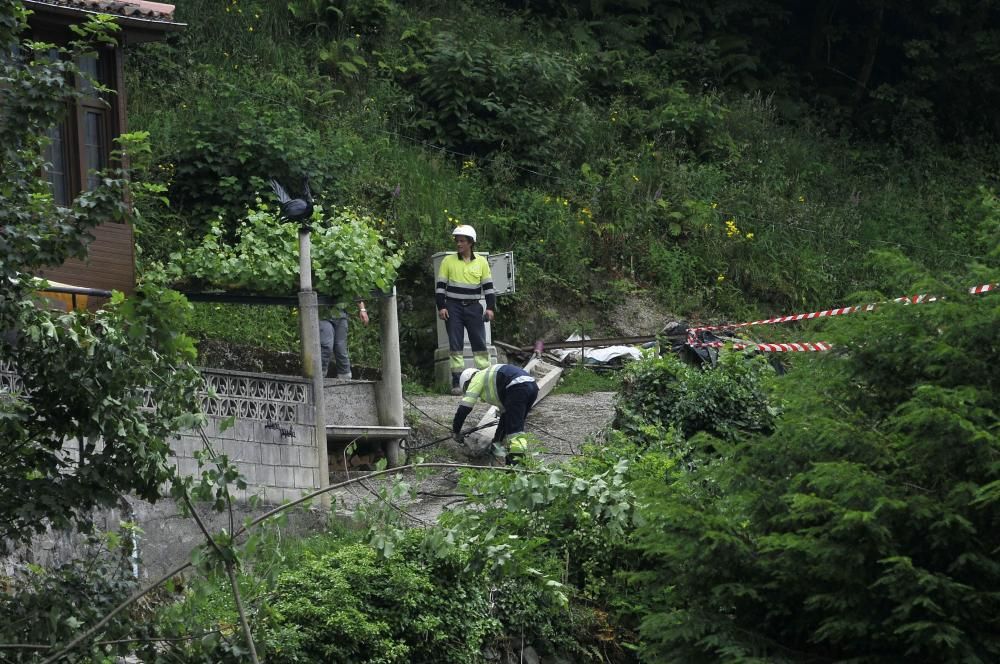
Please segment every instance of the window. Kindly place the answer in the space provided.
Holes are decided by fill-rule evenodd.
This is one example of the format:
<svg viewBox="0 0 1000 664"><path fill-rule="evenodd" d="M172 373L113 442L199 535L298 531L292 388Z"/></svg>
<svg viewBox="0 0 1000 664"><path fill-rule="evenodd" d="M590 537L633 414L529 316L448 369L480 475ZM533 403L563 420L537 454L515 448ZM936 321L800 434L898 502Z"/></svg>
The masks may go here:
<svg viewBox="0 0 1000 664"><path fill-rule="evenodd" d="M48 137L50 142L45 151L46 175L52 189L54 200L58 205L65 206L69 205L71 198L70 180L67 171L68 157L66 153L65 128L65 123L61 123L48 130Z"/></svg>
<svg viewBox="0 0 1000 664"><path fill-rule="evenodd" d="M112 140L115 135L116 118L112 93L98 91L93 82L114 90L114 50L106 49L95 55L84 56L77 62L80 73L74 82L81 95L72 102L63 121L48 131L49 143L45 152L45 175L51 186L55 203L68 206L75 196L98 185L97 172L109 167ZM50 57L58 57L57 52L53 52Z"/></svg>

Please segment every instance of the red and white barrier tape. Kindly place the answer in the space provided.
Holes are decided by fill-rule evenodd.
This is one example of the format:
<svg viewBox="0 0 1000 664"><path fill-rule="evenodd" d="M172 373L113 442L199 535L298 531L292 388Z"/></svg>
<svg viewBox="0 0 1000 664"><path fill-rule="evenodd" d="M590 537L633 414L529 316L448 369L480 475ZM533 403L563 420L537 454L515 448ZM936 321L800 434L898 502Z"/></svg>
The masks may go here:
<svg viewBox="0 0 1000 664"><path fill-rule="evenodd" d="M866 304L800 314L788 315L753 321L727 325L704 326L689 328L689 339L693 339L694 333L703 331L726 330L752 326L774 324L850 314L861 310L870 311L881 303ZM938 297L931 295L915 295L896 298L891 301L907 304L918 304L936 301ZM970 294L980 294L995 290L1000 289L1000 284L984 284L967 289Z"/></svg>
<svg viewBox="0 0 1000 664"><path fill-rule="evenodd" d="M731 344L733 349L752 349L762 352L819 352L831 350L832 344L824 342L772 343L744 343L736 342ZM720 342L689 342L687 345L694 347L721 347L731 342Z"/></svg>

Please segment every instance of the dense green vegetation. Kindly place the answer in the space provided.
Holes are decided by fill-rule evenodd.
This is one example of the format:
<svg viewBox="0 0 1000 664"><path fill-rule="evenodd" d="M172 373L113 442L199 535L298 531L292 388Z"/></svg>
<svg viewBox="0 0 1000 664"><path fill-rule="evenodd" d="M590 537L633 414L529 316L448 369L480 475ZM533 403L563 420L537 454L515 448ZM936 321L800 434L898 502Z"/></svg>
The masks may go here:
<svg viewBox="0 0 1000 664"><path fill-rule="evenodd" d="M999 12L994 2L967 4L930 3L905 10L879 3L793 5L743 2L477 3L458 0L412 3L395 0L243 0L221 2L179 1L176 16L190 25L175 38L134 50L129 59L131 126L150 131L156 159L148 183L162 187L170 207L151 194L137 200L144 266L194 243L215 224L230 240L272 174L293 183L306 174L329 206L353 206L370 214L381 234L406 248L397 288L415 306L403 316L403 350L410 374L427 377L434 340L430 254L449 249L448 232L459 221L476 225L483 250L516 252L519 293L502 300L496 338L527 344L540 332L579 327L614 303L624 291L644 290L668 310L690 317L740 317L755 313L847 304L850 293L872 289L895 295L908 281L865 260L873 249L893 248L928 270L947 275L988 249L975 231L983 218L980 187L995 185L997 165L992 114L980 112L996 92L995 77L983 68L998 46L983 26ZM590 313L573 315L538 303L544 298ZM245 339L264 339L261 329L243 331ZM288 340L271 321L265 332Z"/></svg>
<svg viewBox="0 0 1000 664"><path fill-rule="evenodd" d="M670 356L642 360L625 371L615 424L602 443L561 467L542 467L530 459L524 473L504 475L469 472L463 481L469 501L432 528L410 530L400 514L378 499L360 514L362 529L286 546L286 555L257 554L258 571L246 574L246 586L266 600L259 617L265 652L277 661L296 661L294 653L323 653L333 661L484 661L482 653L530 645L543 656L570 661L731 662L901 661L991 662L1000 654L997 615L1000 460L997 433L997 301L934 283L949 301L918 308L890 305L865 316L840 320L827 331L848 353L814 358L779 378L761 358L730 352L713 371L691 369ZM207 633L234 620L220 579L215 593L189 595L160 627ZM231 641L213 639L171 647L194 661L222 659ZM430 622L440 645L432 656L419 654L420 635ZM353 629L336 638L342 624L357 608ZM401 477L382 499L407 490ZM450 641L459 632L471 641Z"/></svg>
<svg viewBox="0 0 1000 664"><path fill-rule="evenodd" d="M204 233L231 245L250 229L288 240L280 228L253 229L269 177L311 178L325 208L350 217L350 224L322 226L380 251L403 248L396 285L415 305L404 314L404 350L416 370L432 345L429 258L459 220L476 224L486 249L517 252L520 293L504 302L497 334L526 343L548 321L540 297L555 295L570 311L601 310L637 288L686 317L721 318L883 299L903 293L933 292L934 304L895 305L793 328L834 342L836 352L796 359L781 377L762 358L725 349L715 369L696 369L671 356L649 356L609 381L578 373L566 385L620 388L613 426L577 457L557 467L530 456L518 471L463 470L464 504L425 528L411 529L394 503L415 488L401 471L357 515L356 527L289 542L280 526L245 539L226 532L194 553L199 574L162 592L158 606L118 615L72 656L95 663L136 648L148 662L247 662L237 589L259 652L266 661L481 662L534 649L549 662L991 662L1000 658L1000 534L999 304L995 294L969 296L968 286L996 282L1000 261L997 173L995 99L996 3L776 2L403 2L399 0L208 0L177 3L185 33L131 52L132 128L149 130L152 167L134 189L147 286L190 264L215 279ZM102 215L120 215L121 172L68 208L56 208L38 176L41 140L64 99L62 63L3 62L3 217L0 328L24 331L19 344L0 336L0 349L25 375L32 398L0 395L0 527L14 539L114 502L120 490L153 495L166 477L164 439L194 402L190 344L174 325L207 337L288 349L294 342L294 311L272 310L265 316L218 305L201 306L188 324L182 299L153 289L95 314L54 315L34 308L18 273L80 253L84 232ZM96 621L135 587L119 573L129 534L109 533L103 541L115 554L33 574L27 586L0 592L0 638L11 661L37 661ZM186 506L196 497L224 507L236 473L223 461L173 489ZM230 275L240 287L286 288L290 275L277 264L265 280L241 270L255 247L244 245ZM70 474L56 450L66 436L79 438L90 464ZM367 255L338 257L352 281L344 294L356 294ZM16 39L19 12L0 12L2 44ZM152 386L160 411L141 409L140 389ZM110 441L103 456L87 446L99 437ZM565 325L602 326L562 313Z"/></svg>

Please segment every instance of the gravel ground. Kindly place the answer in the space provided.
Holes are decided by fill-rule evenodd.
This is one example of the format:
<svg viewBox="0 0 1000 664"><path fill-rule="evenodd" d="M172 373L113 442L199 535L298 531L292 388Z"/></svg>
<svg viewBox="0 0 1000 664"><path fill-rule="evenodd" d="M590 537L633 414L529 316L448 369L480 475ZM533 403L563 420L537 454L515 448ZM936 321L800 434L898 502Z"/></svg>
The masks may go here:
<svg viewBox="0 0 1000 664"><path fill-rule="evenodd" d="M533 408L526 421L526 432L536 435L543 445L542 458L551 463L558 463L579 452L585 443L600 441L603 429L610 423L613 416L613 392L597 392L582 395L564 394L547 396ZM449 437L450 425L460 398L453 396L405 397L404 406L412 432L409 444L414 447L427 446L410 453L426 462L489 465L494 462L491 454L473 454L469 449L460 447ZM433 523L442 512L462 503L457 488L458 469L443 469L415 485L416 493L414 499L400 505L399 509L414 526L425 526ZM397 481L391 474L345 488L338 495L337 512L348 515L361 503L373 501L378 488ZM489 408L480 402L466 420L466 428L477 426ZM331 476L331 484L359 475L355 473L336 473ZM408 476L403 479L411 484L415 478Z"/></svg>

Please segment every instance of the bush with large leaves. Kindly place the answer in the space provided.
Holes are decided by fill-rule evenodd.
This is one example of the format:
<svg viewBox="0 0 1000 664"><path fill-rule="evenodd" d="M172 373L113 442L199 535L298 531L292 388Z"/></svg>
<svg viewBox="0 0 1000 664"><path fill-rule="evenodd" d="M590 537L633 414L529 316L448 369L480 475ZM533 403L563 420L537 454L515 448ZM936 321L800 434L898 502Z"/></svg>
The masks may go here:
<svg viewBox="0 0 1000 664"><path fill-rule="evenodd" d="M170 263L162 269L161 277L172 283L233 291L244 291L274 295L291 295L297 290L299 281L299 224L280 220L278 211L260 202L236 229L236 243L226 243L221 222L214 223L210 231L193 249L172 253ZM333 209L329 213L317 206L313 216L314 227L310 240L314 287L320 294L345 299L367 297L374 288L383 292L392 286L402 259L402 252L396 252L393 241L384 241L376 228L380 221L350 208Z"/></svg>

